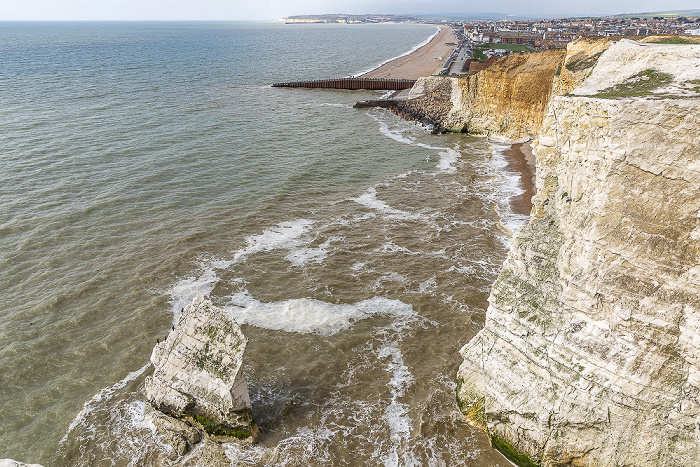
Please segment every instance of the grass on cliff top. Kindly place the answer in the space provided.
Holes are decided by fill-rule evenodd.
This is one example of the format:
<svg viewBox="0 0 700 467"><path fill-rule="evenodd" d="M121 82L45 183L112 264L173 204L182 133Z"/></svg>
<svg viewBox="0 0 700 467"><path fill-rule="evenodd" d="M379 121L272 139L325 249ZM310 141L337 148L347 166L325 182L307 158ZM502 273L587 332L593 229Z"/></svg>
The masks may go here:
<svg viewBox="0 0 700 467"><path fill-rule="evenodd" d="M698 44L699 42L698 40L694 40L689 38L679 37L661 37L657 38L651 38L645 42L660 44Z"/></svg>
<svg viewBox="0 0 700 467"><path fill-rule="evenodd" d="M609 99L616 99L630 97L640 97L652 95L652 91L658 88L669 84L673 79L672 75L652 69L647 69L629 78L624 82L613 86L603 90L591 97L595 97Z"/></svg>
<svg viewBox="0 0 700 467"><path fill-rule="evenodd" d="M504 50L518 52L529 51L533 50L528 46L526 45L516 44L488 43L484 43L473 48L473 59L474 59L480 62L484 62L488 59L483 51L492 49L495 50Z"/></svg>

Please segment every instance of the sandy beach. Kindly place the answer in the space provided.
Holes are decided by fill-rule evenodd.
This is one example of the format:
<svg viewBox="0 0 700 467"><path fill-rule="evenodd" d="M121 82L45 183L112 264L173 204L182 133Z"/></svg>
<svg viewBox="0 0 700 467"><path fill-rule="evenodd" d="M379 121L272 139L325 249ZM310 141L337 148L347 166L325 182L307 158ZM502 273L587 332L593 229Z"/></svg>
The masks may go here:
<svg viewBox="0 0 700 467"><path fill-rule="evenodd" d="M531 198L536 193L535 176L535 159L531 148L530 143L515 143L504 153L508 162L507 170L520 172L522 185L525 192L520 195L511 198L511 207L515 213L529 215L532 208Z"/></svg>
<svg viewBox="0 0 700 467"><path fill-rule="evenodd" d="M366 78L394 78L415 79L433 74L442 64L444 60L436 60L436 56L444 59L454 47L445 43L455 43L456 39L452 30L450 27L439 25L440 32L428 43L410 54L391 61L371 71L360 76Z"/></svg>

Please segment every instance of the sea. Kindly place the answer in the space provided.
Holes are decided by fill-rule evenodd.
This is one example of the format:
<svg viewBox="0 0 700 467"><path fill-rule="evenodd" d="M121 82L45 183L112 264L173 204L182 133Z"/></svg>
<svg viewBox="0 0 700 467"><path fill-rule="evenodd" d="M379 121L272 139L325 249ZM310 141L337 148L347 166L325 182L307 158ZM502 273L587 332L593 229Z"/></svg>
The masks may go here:
<svg viewBox="0 0 700 467"><path fill-rule="evenodd" d="M271 83L356 75L421 46L437 32L435 26L411 24L297 24L229 22L2 22L0 32L0 456L50 466L140 466L164 456L174 465L194 458L178 459L155 431L146 409L143 379L153 371L148 358L157 339L164 339L183 307L201 292L233 315L249 340L243 366L262 440L253 447L227 446L226 455L240 465L510 466L489 444L486 435L465 422L454 400L460 348L483 326L490 288L506 256L511 233L528 218L511 210L509 200L522 192L519 174L508 170L504 144L462 134L440 134L381 109L353 109L355 101L382 97L383 92L272 88Z"/></svg>

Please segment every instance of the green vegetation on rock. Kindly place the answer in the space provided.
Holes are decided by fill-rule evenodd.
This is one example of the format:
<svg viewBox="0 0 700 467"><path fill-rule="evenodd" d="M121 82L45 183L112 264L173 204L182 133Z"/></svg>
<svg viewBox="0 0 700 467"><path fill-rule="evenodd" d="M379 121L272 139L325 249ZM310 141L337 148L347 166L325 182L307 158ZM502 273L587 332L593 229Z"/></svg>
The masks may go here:
<svg viewBox="0 0 700 467"><path fill-rule="evenodd" d="M698 42L688 38L678 37L662 37L658 38L652 38L647 41L649 42L661 44L698 44Z"/></svg>
<svg viewBox="0 0 700 467"><path fill-rule="evenodd" d="M456 398L457 404L460 410L465 416L469 420L475 425L487 431L486 425L485 406L485 397L473 397L471 402L465 400L460 397L463 381L458 378L456 392Z"/></svg>
<svg viewBox="0 0 700 467"><path fill-rule="evenodd" d="M672 75L652 69L647 69L629 78L624 82L605 89L593 96L594 97L609 99L616 99L628 97L641 97L651 95L654 90L670 83L673 79Z"/></svg>
<svg viewBox="0 0 700 467"><path fill-rule="evenodd" d="M587 69L593 67L597 62L603 52L602 51L592 56L574 60L570 60L565 66L570 71L575 72Z"/></svg>
<svg viewBox="0 0 700 467"><path fill-rule="evenodd" d="M531 460L530 457L514 448L512 445L494 433L490 433L491 439L493 447L503 454L505 457L519 467L540 467L540 464Z"/></svg>
<svg viewBox="0 0 700 467"><path fill-rule="evenodd" d="M232 437L242 440L249 438L251 434L248 430L242 429L238 429L226 427L213 420L201 415L187 414L184 418L190 418L199 423L204 431L210 435Z"/></svg>
<svg viewBox="0 0 700 467"><path fill-rule="evenodd" d="M485 403L485 397L476 395L468 392L467 396L471 401L464 400L460 395L461 394L464 382L460 379L457 380L456 397L457 404L460 410L470 423L484 430L489 436L493 447L500 452L509 460L520 467L540 467L540 464L532 461L530 457L516 449L509 443L496 434L491 432L486 424Z"/></svg>

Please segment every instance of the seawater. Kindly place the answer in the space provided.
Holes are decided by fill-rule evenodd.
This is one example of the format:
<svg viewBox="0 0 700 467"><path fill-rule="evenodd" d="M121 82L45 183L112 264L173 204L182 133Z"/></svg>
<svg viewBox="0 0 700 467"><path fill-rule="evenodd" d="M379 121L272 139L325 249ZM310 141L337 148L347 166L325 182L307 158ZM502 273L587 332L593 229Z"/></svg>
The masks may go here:
<svg viewBox="0 0 700 467"><path fill-rule="evenodd" d="M436 31L427 25L294 25L249 23L0 23L0 289L4 293L0 319L0 456L49 465L147 465L154 457L171 455L144 413L143 379L152 369L148 363L155 340L164 338L180 311L197 293L205 293L237 319L249 340L244 368L263 440L254 448L228 447L229 458L249 465L508 465L480 432L465 425L453 396L460 349L483 325L489 290L507 251L508 232L526 219L510 212L508 198L521 192L517 174L506 172L501 148L486 140L459 135L436 135L381 109L352 109L355 101L377 97L380 93L270 88L272 82L354 75L408 51Z"/></svg>

